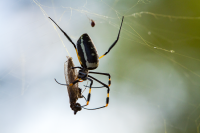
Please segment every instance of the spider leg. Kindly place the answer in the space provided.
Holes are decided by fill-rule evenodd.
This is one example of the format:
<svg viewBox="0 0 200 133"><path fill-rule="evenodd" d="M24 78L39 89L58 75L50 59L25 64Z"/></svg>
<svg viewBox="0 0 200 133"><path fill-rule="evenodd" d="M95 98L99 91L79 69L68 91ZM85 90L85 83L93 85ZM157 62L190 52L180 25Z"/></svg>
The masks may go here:
<svg viewBox="0 0 200 133"><path fill-rule="evenodd" d="M63 33L67 38L73 45L75 49L76 49L76 48L75 44L74 44L69 36L61 29L54 20L49 17L49 19L51 19L55 24L56 26L57 24L57 27L62 31L60 32L64 32Z"/></svg>
<svg viewBox="0 0 200 133"><path fill-rule="evenodd" d="M94 74L105 75L109 77L108 85L110 88L111 82L111 77L109 73L105 73L95 72L88 72ZM102 86L100 87L91 87L94 88L102 88L106 86ZM85 85L83 86L88 87L90 86L85 86Z"/></svg>
<svg viewBox="0 0 200 133"><path fill-rule="evenodd" d="M81 64L82 64L80 60L80 58L78 54L78 52L76 46L68 35L59 27L55 21L49 17L49 19L51 19L52 23L53 21L55 25L57 25L57 26L66 37L73 45L76 51L77 56L80 63Z"/></svg>
<svg viewBox="0 0 200 133"><path fill-rule="evenodd" d="M91 95L91 89L93 82L93 80L89 78L86 78L91 81L90 86L89 92L87 97L87 101L86 105L89 105L89 103Z"/></svg>
<svg viewBox="0 0 200 133"><path fill-rule="evenodd" d="M89 105L89 103L91 95L91 89L93 82L93 80L87 77L87 79L91 81L90 86L89 92L87 97L87 101L86 105L81 106L79 107L83 107Z"/></svg>
<svg viewBox="0 0 200 133"><path fill-rule="evenodd" d="M76 45L72 42L71 38L61 29L54 20L49 17L49 20L50 18L52 22L53 21L56 26L57 24L58 27L67 38L74 46L75 50L76 49Z"/></svg>
<svg viewBox="0 0 200 133"><path fill-rule="evenodd" d="M114 43L113 43L105 54L98 58L100 59L105 56L105 55L109 53L109 52L115 45L118 41L120 34L121 29L124 17L123 15L122 20L119 32L117 38Z"/></svg>
<svg viewBox="0 0 200 133"><path fill-rule="evenodd" d="M73 67L70 69L74 69L77 68L82 69L82 67Z"/></svg>
<svg viewBox="0 0 200 133"><path fill-rule="evenodd" d="M98 108L88 109L88 108L85 108L83 107L84 109L87 109L87 110L96 110L96 109L101 109L101 108L107 107L109 102L109 91L110 91L109 86L96 79L96 78L92 77L92 76L88 75L88 77L92 78L94 80L98 82L103 85L107 88L107 98L106 98L106 105L101 107L98 107ZM90 86L91 87L91 86ZM90 89L91 89L91 88Z"/></svg>
<svg viewBox="0 0 200 133"><path fill-rule="evenodd" d="M105 73L97 72L93 72L89 71L89 73L102 75L105 75L109 77L108 85L110 88L111 82L111 77L109 73ZM101 86L100 88L102 88Z"/></svg>

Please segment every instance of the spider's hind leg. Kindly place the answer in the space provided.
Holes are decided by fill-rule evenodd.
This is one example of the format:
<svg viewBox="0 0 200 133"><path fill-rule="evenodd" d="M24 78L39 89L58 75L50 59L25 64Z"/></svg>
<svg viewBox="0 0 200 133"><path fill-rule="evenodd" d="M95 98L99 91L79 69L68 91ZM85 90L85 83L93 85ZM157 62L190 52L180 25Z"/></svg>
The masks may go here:
<svg viewBox="0 0 200 133"><path fill-rule="evenodd" d="M109 93L110 89L108 85L105 84L93 77L89 75L87 76L94 80L105 86L107 89L107 93L106 104L107 105L96 108L90 109L82 107L85 109L90 110L94 110L104 108L108 106L109 102ZM91 88L90 87L90 89L91 89Z"/></svg>

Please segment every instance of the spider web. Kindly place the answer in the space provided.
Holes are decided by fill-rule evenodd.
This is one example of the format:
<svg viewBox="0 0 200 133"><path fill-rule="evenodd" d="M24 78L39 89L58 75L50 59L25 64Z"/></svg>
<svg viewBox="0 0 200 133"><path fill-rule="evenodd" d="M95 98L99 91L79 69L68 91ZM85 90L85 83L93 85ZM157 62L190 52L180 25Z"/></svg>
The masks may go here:
<svg viewBox="0 0 200 133"><path fill-rule="evenodd" d="M64 1L60 0L42 1L33 0L27 1L23 0L17 1L12 0L8 2L2 2L1 7L2 28L1 33L0 58L1 62L0 73L0 132L13 132L17 133L30 132L81 132L100 132L170 133L199 133L200 127L200 54L199 22L200 18L199 5L197 1L143 0L80 0L74 1L70 0ZM106 72L111 74L112 83L110 94L110 105L105 109L91 111L83 110L75 117L70 109L66 87L60 86L53 81L55 77L60 83L65 83L64 74L64 64L67 55L73 58L75 65L79 65L75 51L72 45L47 17L51 17L72 39L75 44L82 33L87 33L92 39L98 51L99 57L103 54L115 40L117 36L122 17L125 16L119 41L109 54L100 59L100 65L96 72ZM106 88L92 90L89 108L99 107L105 104L106 96ZM106 83L108 78L103 76L91 75ZM91 19L95 21L95 27L91 27ZM79 85L83 89L86 82ZM84 90L84 95L87 96L88 90ZM100 86L96 82L93 86ZM84 100L80 100L84 104Z"/></svg>

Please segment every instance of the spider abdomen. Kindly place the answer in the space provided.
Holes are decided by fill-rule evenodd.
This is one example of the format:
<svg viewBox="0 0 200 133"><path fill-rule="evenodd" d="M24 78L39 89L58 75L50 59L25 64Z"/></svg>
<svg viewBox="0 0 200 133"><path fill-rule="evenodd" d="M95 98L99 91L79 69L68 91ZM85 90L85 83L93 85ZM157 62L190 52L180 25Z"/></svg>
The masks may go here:
<svg viewBox="0 0 200 133"><path fill-rule="evenodd" d="M78 39L77 43L77 47L79 59L82 67L89 69L87 70L92 70L97 68L99 63L99 57L96 49L92 41L88 35L88 34L84 33L86 34L84 34Z"/></svg>

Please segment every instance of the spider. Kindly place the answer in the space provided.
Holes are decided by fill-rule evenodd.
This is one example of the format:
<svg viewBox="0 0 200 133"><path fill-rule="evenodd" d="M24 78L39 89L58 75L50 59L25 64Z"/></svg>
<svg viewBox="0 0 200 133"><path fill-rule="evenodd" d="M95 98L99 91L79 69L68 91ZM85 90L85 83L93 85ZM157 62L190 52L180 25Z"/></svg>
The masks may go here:
<svg viewBox="0 0 200 133"><path fill-rule="evenodd" d="M99 59L100 59L109 53L111 49L115 46L118 41L120 34L121 29L124 17L123 15L121 24L117 38L114 42L110 47L107 52L106 51L103 55L99 57L96 49L93 43L88 34L84 34L79 38L77 42L77 46L76 46L68 35L58 26L54 20L49 17L61 31L66 37L73 45L76 51L79 62L81 66L82 67L73 67L72 69L78 68L80 69L78 73L78 75L75 81L69 84L62 84L60 83L55 79L56 82L61 85L72 86L77 83L80 82L87 80L91 81L90 82L89 91L87 98L87 101L85 105L81 106L81 108L87 109L90 110L94 110L104 108L108 106L109 102L109 96L111 81L111 77L109 73L93 72L88 70L93 70L97 68L99 64ZM102 87L106 87L107 89L107 93L106 104L107 105L96 108L90 109L87 108L84 108L85 106L89 105L89 103L91 95L91 88L102 88ZM96 74L108 76L109 79L108 84L109 85L105 84L92 76L89 75L89 73L92 74ZM92 87L93 83L93 79L104 86L100 87Z"/></svg>
<svg viewBox="0 0 200 133"><path fill-rule="evenodd" d="M91 27L94 27L95 25L95 21L91 19L86 15L88 14L85 14L87 17L91 22Z"/></svg>
<svg viewBox="0 0 200 133"><path fill-rule="evenodd" d="M94 27L95 25L95 21L91 19L91 26Z"/></svg>

